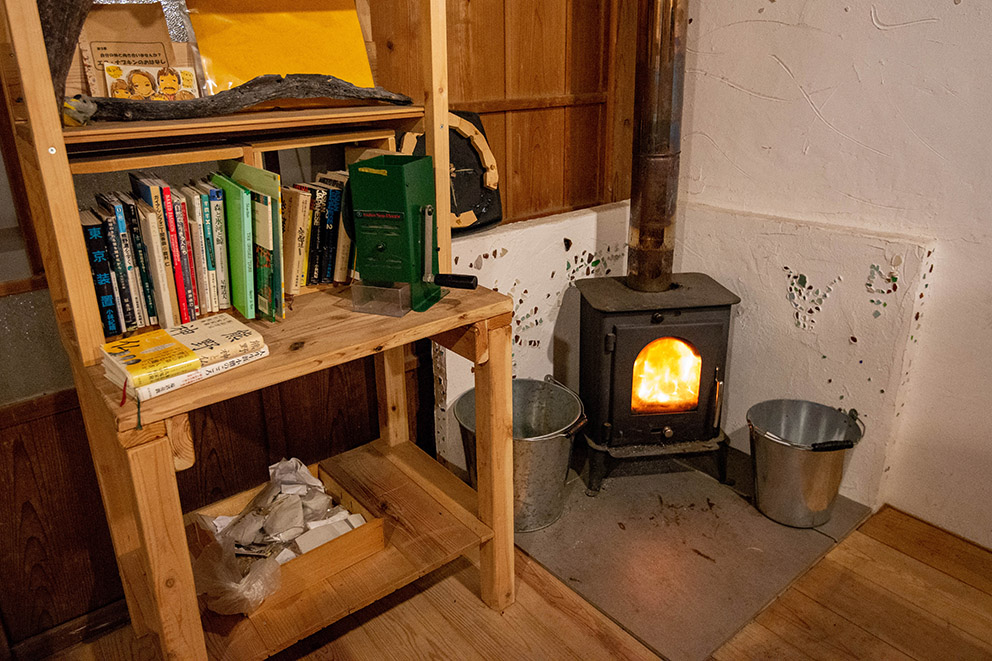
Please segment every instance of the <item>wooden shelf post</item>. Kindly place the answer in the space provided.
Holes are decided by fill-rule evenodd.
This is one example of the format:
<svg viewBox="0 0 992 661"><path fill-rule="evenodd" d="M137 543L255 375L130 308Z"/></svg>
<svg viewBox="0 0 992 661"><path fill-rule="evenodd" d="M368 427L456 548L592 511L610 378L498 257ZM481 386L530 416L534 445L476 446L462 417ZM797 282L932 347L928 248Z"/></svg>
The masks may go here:
<svg viewBox="0 0 992 661"><path fill-rule="evenodd" d="M479 519L493 530L493 538L481 545L481 596L486 605L501 611L515 600L513 534L512 377L511 354L511 331L509 315L489 320L488 337L488 361L475 366L476 395L476 443L479 509Z"/></svg>

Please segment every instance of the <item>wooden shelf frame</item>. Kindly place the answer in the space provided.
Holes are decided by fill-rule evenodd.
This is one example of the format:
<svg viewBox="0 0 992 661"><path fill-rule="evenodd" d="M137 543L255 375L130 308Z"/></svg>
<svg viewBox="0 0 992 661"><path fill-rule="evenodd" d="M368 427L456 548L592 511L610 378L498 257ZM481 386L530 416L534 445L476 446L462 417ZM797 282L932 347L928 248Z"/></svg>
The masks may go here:
<svg viewBox="0 0 992 661"><path fill-rule="evenodd" d="M73 175L233 158L255 163L266 150L353 140L359 130L380 131L373 140L388 141L384 129L422 124L434 162L442 271L450 269L449 184L445 0L410 0L420 10L424 53L422 106L367 106L270 111L174 122L105 123L63 131L51 79L41 74L49 65L35 1L0 0L0 72L17 154L24 177L29 210L37 234L61 338L69 358L135 636L153 636L163 659L201 660L240 647L255 657L268 655L477 546L480 550L481 600L498 610L514 601L512 488L511 336L512 300L490 291L454 292L426 313L411 313L398 320L351 313L345 292L331 287L299 296L285 323L254 322L271 347L268 358L145 403L140 418L134 402L123 404L98 365L103 336L74 194ZM312 622L295 617L263 625L265 611L298 600L278 597L256 617L245 619L256 634L243 636L200 617L175 473L196 462L196 445L189 426L188 411L367 355L375 356L382 440L324 464L330 479L347 482L371 511L378 507L394 520L393 534L385 550L297 591L315 606ZM429 337L474 361L477 393L477 492L468 488L410 443L406 404L403 346ZM425 531L422 541L402 540L421 528L397 519L409 494L433 504L423 512L442 511L448 524ZM357 457L375 459L359 480Z"/></svg>

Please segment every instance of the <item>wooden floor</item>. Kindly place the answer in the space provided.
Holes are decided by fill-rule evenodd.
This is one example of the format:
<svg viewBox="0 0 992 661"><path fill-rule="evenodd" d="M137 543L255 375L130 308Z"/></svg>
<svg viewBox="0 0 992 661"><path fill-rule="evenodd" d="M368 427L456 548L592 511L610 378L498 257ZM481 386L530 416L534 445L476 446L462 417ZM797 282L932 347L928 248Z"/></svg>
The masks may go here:
<svg viewBox="0 0 992 661"><path fill-rule="evenodd" d="M500 614L488 609L478 600L479 572L475 565L463 558L310 637L273 658L282 661L293 659L375 661L422 659L461 661L500 659L654 660L658 657L519 550L516 555L517 602ZM155 651L144 641L135 640L128 626L88 644L75 647L64 658L80 661L108 661L155 658Z"/></svg>
<svg viewBox="0 0 992 661"><path fill-rule="evenodd" d="M894 659L939 660L992 659L992 553L894 509L885 507L836 547L712 656L718 661L752 661L760 659Z"/></svg>

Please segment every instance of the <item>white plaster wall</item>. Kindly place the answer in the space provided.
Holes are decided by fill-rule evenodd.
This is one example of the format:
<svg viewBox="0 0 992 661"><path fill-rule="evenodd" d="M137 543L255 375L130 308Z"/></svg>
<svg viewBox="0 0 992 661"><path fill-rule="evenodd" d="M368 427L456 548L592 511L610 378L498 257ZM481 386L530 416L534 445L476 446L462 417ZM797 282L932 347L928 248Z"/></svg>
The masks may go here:
<svg viewBox="0 0 992 661"><path fill-rule="evenodd" d="M937 240L919 323L911 331L918 342L907 384L898 404L900 425L893 430L892 465L882 492L886 501L985 545L992 545L992 518L988 514L992 453L988 439L992 416L989 374L992 366L992 258L992 197L987 192L992 166L992 138L988 117L992 102L992 50L987 45L992 6L976 0L890 0L835 2L824 0L711 0L692 2L683 147L683 189L690 200L713 206L877 231L898 231Z"/></svg>

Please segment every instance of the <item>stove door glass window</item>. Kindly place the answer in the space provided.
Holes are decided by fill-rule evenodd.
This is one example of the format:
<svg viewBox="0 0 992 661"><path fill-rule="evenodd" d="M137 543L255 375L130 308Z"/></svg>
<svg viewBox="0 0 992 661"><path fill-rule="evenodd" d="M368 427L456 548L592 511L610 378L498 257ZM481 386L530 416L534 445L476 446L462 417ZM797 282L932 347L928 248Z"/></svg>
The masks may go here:
<svg viewBox="0 0 992 661"><path fill-rule="evenodd" d="M690 411L698 407L702 359L694 347L685 341L672 337L655 339L641 350L634 362L631 407L632 413L651 414Z"/></svg>

